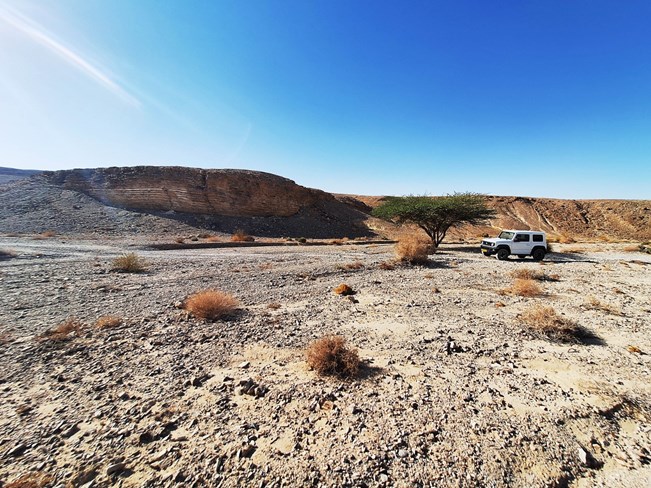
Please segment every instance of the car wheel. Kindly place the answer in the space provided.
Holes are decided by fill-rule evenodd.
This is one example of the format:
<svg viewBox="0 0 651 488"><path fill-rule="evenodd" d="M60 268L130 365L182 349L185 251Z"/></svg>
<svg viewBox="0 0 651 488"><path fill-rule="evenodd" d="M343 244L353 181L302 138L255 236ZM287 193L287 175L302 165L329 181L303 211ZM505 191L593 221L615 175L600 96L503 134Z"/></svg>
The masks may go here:
<svg viewBox="0 0 651 488"><path fill-rule="evenodd" d="M518 255L518 258L521 259L525 259L526 257L526 255L520 255L522 254Z"/></svg>
<svg viewBox="0 0 651 488"><path fill-rule="evenodd" d="M497 251L497 259L500 260L506 260L510 254L510 252L506 249L502 248Z"/></svg>
<svg viewBox="0 0 651 488"><path fill-rule="evenodd" d="M532 254L533 259L536 261L541 261L544 259L545 255L545 251L542 249L535 249Z"/></svg>

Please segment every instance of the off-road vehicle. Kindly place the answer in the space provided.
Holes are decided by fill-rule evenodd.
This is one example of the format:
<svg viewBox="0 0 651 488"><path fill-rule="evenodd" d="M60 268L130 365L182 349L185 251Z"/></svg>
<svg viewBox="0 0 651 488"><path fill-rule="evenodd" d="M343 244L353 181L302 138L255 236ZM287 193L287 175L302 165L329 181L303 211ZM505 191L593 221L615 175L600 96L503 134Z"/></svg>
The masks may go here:
<svg viewBox="0 0 651 488"><path fill-rule="evenodd" d="M546 234L541 231L509 230L504 230L495 238L487 238L483 239L480 247L483 254L487 256L496 255L497 259L501 260L505 260L512 254L517 255L521 260L531 255L535 261L539 261L543 260L547 252L547 247Z"/></svg>

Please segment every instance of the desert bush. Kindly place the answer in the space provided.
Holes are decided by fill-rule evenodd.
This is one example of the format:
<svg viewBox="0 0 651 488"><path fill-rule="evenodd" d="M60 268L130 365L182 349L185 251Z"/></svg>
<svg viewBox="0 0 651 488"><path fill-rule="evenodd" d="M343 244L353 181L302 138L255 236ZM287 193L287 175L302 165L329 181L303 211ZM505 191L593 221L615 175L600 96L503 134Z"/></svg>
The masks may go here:
<svg viewBox="0 0 651 488"><path fill-rule="evenodd" d="M356 293L349 285L342 283L333 289L334 293L344 296L353 295Z"/></svg>
<svg viewBox="0 0 651 488"><path fill-rule="evenodd" d="M50 238L56 236L56 232L52 230L47 230L45 231L40 233L39 236L39 237L44 238Z"/></svg>
<svg viewBox="0 0 651 488"><path fill-rule="evenodd" d="M562 244L571 244L576 242L576 241L572 236L564 235L560 235L558 238L558 242Z"/></svg>
<svg viewBox="0 0 651 488"><path fill-rule="evenodd" d="M526 280L545 281L559 281L559 276L555 274L547 275L544 271L536 270L529 268L523 268L515 270L510 274L513 278Z"/></svg>
<svg viewBox="0 0 651 488"><path fill-rule="evenodd" d="M113 328L122 325L123 321L120 317L114 316L103 316L98 318L95 323L95 327L101 329Z"/></svg>
<svg viewBox="0 0 651 488"><path fill-rule="evenodd" d="M616 315L622 315L621 310L617 307L613 305L603 302L599 300L596 297L592 296L588 298L585 307L588 309L601 311L609 314Z"/></svg>
<svg viewBox="0 0 651 488"><path fill-rule="evenodd" d="M275 302L271 303L269 303L266 308L273 310L277 310L281 308L283 306L279 303Z"/></svg>
<svg viewBox="0 0 651 488"><path fill-rule="evenodd" d="M248 235L245 231L241 229L237 229L232 235L231 237L231 241L234 242L252 242L255 240L252 236Z"/></svg>
<svg viewBox="0 0 651 488"><path fill-rule="evenodd" d="M181 237L177 237L175 240L176 243L181 244L185 242L185 238Z"/></svg>
<svg viewBox="0 0 651 488"><path fill-rule="evenodd" d="M541 287L532 279L526 279L516 278L511 286L511 287L500 290L499 293L503 295L515 295L525 297L535 297L542 296L544 293Z"/></svg>
<svg viewBox="0 0 651 488"><path fill-rule="evenodd" d="M311 343L308 347L306 353L306 358L308 365L320 375L335 376L346 379L354 378L358 374L360 362L357 349L347 348L345 339L341 336L337 336L329 335L321 338Z"/></svg>
<svg viewBox="0 0 651 488"><path fill-rule="evenodd" d="M135 253L129 253L118 257L113 260L111 271L126 273L138 273L146 271L146 265L144 261L140 256Z"/></svg>
<svg viewBox="0 0 651 488"><path fill-rule="evenodd" d="M239 304L238 300L230 294L214 289L209 289L198 292L188 297L184 303L184 308L196 317L208 320L216 320L230 314L236 310Z"/></svg>
<svg viewBox="0 0 651 488"><path fill-rule="evenodd" d="M54 328L49 330L38 336L38 339L42 341L54 341L56 342L71 339L73 334L78 337L83 331L84 325L81 321L74 317L70 317Z"/></svg>
<svg viewBox="0 0 651 488"><path fill-rule="evenodd" d="M222 239L218 236L213 235L206 238L207 241L213 243L222 241L220 240Z"/></svg>
<svg viewBox="0 0 651 488"><path fill-rule="evenodd" d="M378 264L378 268L384 270L391 270L395 269L395 263L390 261L383 261L385 262L381 262Z"/></svg>
<svg viewBox="0 0 651 488"><path fill-rule="evenodd" d="M522 320L528 327L530 331L536 335L558 342L578 342L579 339L592 336L587 330L574 322L558 314L553 307L536 304L523 312L520 316Z"/></svg>
<svg viewBox="0 0 651 488"><path fill-rule="evenodd" d="M395 252L398 259L404 262L408 262L412 264L424 264L428 262L428 256L431 250L431 242L425 238L411 234L401 237L395 247Z"/></svg>
<svg viewBox="0 0 651 488"><path fill-rule="evenodd" d="M38 473L27 473L14 480L3 485L6 488L42 488L49 485L53 482L52 478L44 474Z"/></svg>
<svg viewBox="0 0 651 488"><path fill-rule="evenodd" d="M357 261L355 262L349 263L342 265L337 265L338 270L339 269L346 270L355 270L362 269L364 266L362 262L361 261Z"/></svg>

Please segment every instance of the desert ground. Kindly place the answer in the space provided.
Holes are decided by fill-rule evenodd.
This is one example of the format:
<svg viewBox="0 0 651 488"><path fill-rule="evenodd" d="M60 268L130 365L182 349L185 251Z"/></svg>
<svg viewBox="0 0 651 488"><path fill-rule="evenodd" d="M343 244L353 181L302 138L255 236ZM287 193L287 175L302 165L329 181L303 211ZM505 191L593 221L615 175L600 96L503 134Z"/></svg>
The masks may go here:
<svg viewBox="0 0 651 488"><path fill-rule="evenodd" d="M624 245L603 243L561 245L541 263L513 258L504 262L482 256L474 244L445 244L425 266L393 265L393 245L372 243L314 246L285 246L158 250L116 238L94 239L19 236L0 239L0 415L0 484L19 486L384 486L651 487L651 256L626 250ZM358 378L347 380L319 376L305 364L305 346L325 334L339 334L358 350L363 363ZM563 319L584 326L592 335L569 343L547 340L522 319L534 304L550 305ZM236 314L215 322L196 319L181 307L192 292L212 288L231 293L241 302ZM112 260L127 252L136 252L148 265L144 273L112 273ZM515 272L525 269L537 272L539 291L522 297L513 289ZM74 316L81 328L57 339L45 333ZM332 292L342 282L357 292L348 298ZM95 325L105 315L120 319L116 326L100 328Z"/></svg>

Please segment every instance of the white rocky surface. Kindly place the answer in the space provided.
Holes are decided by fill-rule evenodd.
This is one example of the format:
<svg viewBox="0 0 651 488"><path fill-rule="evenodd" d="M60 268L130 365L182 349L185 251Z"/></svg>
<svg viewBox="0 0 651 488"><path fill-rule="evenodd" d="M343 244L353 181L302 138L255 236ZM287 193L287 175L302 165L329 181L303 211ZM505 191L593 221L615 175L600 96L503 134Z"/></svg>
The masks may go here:
<svg viewBox="0 0 651 488"><path fill-rule="evenodd" d="M472 248L444 246L428 267L378 268L393 256L391 245L279 247L153 251L116 239L80 240L60 236L35 240L24 236L0 238L0 250L11 251L0 262L0 478L7 483L29 473L44 473L54 486L521 486L649 486L651 482L651 294L651 256L597 245L581 254L552 255L543 264L516 260L504 262L482 257ZM342 334L366 361L360 378L350 382L319 378L304 364L304 348L310 341L327 333ZM517 315L534 302L546 303L593 331L601 340L586 344L555 344L530 336ZM177 306L189 293L212 287L233 293L242 303L241 310L227 320L211 323L193 319ZM558 275L558 281L541 283L547 295L538 299L498 295L497 290L512 283L511 270L528 267ZM62 341L38 340L38 335L73 316L87 324L81 336ZM109 273L113 257L134 250L149 263L146 274ZM99 330L92 324L105 314L121 317L125 323L115 328ZM344 282L358 291L353 300L335 295L331 289ZM618 315L585 306L591 296L622 312ZM346 264L362 262L360 269L346 269Z"/></svg>

